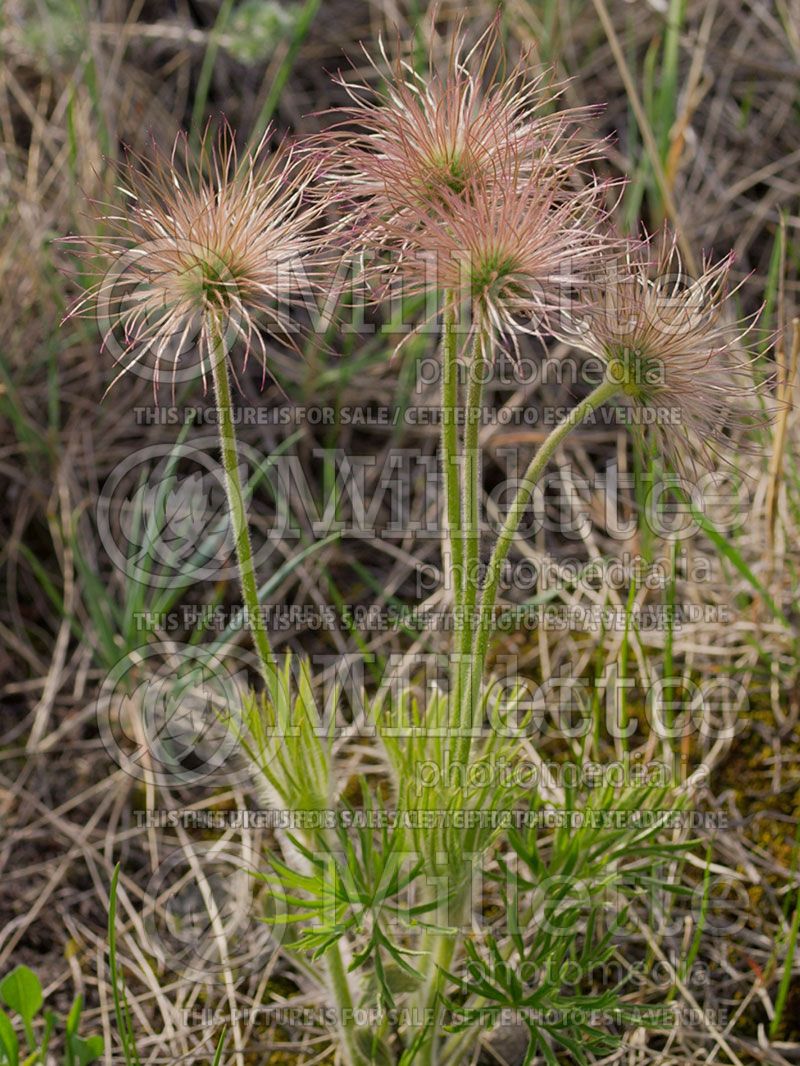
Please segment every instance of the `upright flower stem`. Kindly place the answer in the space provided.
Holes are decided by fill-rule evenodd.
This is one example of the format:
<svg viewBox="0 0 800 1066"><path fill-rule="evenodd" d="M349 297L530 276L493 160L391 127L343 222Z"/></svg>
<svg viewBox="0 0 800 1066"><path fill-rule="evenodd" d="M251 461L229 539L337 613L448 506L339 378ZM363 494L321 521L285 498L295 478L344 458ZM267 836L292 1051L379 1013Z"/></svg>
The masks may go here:
<svg viewBox="0 0 800 1066"><path fill-rule="evenodd" d="M230 378L222 330L219 321L210 315L207 324L212 372L218 418L220 446L230 518L232 524L243 600L257 653L263 679L268 689L277 674L277 666L265 623L260 611L256 578L243 489L239 473L238 450L232 408Z"/></svg>
<svg viewBox="0 0 800 1066"><path fill-rule="evenodd" d="M458 407L456 338L453 321L446 311L443 356L444 364L442 398L443 442L448 526L451 532L456 623L453 650L456 656L451 675L455 726L456 730L454 750L457 760L465 766L469 756L474 714L469 698L470 656L474 618L479 586L480 510L480 455L479 442L481 405L485 373L487 341L479 321L470 362L466 401L461 493L458 484L458 436L456 415ZM434 1018L438 1010L444 972L450 968L458 940L458 934L432 933L425 938L428 953L423 968L423 980L418 1001L425 1018ZM420 1066L434 1066L439 1043L438 1024L433 1022L427 1041L420 1052ZM464 900L458 897L455 904L458 914L462 915Z"/></svg>
<svg viewBox="0 0 800 1066"><path fill-rule="evenodd" d="M361 1054L357 1044L353 1002L346 973L338 944L333 944L326 954L327 966L330 983L338 1014L339 1030L342 1041L346 1066L365 1066L365 1059Z"/></svg>
<svg viewBox="0 0 800 1066"><path fill-rule="evenodd" d="M463 679L469 678L472 671L471 655L480 577L480 524L481 458L479 442L483 388L489 339L485 334L479 312L470 363L465 418L463 493L463 508L465 533L463 594L463 606L464 624L461 636L460 659ZM460 733L459 758L465 765L469 757L474 719L473 692L461 681L458 723Z"/></svg>
<svg viewBox="0 0 800 1066"><path fill-rule="evenodd" d="M463 668L459 658L461 641L460 634L464 621L463 603L464 565L464 544L461 509L458 426L459 403L458 374L458 337L456 323L455 294L449 290L444 293L443 318L441 408L442 438L442 459L446 509L443 547L445 582L452 595L456 638L453 645L450 670L451 681L450 694L454 720L458 719Z"/></svg>
<svg viewBox="0 0 800 1066"><path fill-rule="evenodd" d="M449 545L450 557L450 578L455 605L460 605L463 569L463 544L461 522L461 506L459 490L458 449L458 356L455 299L453 293L449 291L444 294L444 315L442 357L442 388L441 392L442 420L442 456L446 505L446 541Z"/></svg>
<svg viewBox="0 0 800 1066"><path fill-rule="evenodd" d="M429 1018L433 1019L428 1038L419 1054L419 1066L437 1066L441 1035L441 1007L439 1001L444 978L444 971L450 970L459 936L439 933L433 940L429 966L425 974L420 999L423 1012L423 1023ZM464 897L454 900L458 922L465 921L467 916L464 912Z"/></svg>
<svg viewBox="0 0 800 1066"><path fill-rule="evenodd" d="M480 534L479 522L481 481L479 440L480 414L489 341L482 323L478 320L470 365L465 411L461 506L452 498L458 464L447 462L458 454L458 436L452 416L458 401L457 389L444 369L442 393L443 445L448 528L452 531L458 521L462 535L460 552L461 578L454 582L457 617L455 650L459 653L453 676L455 718L458 731L456 749L458 762L467 765L480 697L480 686L493 624L493 615L502 568L533 492L553 455L566 436L590 414L618 392L620 383L606 379L572 410L546 438L526 470L499 535L488 566L477 623L473 625L479 590ZM450 968L458 940L458 935L435 933L426 938L427 955L423 969L423 980L417 1002L433 1021L428 1038L419 1053L420 1066L435 1066L439 1045L436 1019L444 972ZM455 361L455 348L449 348L448 321L446 317L443 359ZM454 550L452 571L457 575ZM451 537L451 544L459 543L459 537Z"/></svg>
<svg viewBox="0 0 800 1066"><path fill-rule="evenodd" d="M532 459L517 490L495 545L488 567L482 596L477 630L473 646L470 692L479 688L493 625L493 615L502 569L526 508L537 484L558 447L571 431L589 415L620 390L620 383L606 378L582 401L574 407L546 438Z"/></svg>

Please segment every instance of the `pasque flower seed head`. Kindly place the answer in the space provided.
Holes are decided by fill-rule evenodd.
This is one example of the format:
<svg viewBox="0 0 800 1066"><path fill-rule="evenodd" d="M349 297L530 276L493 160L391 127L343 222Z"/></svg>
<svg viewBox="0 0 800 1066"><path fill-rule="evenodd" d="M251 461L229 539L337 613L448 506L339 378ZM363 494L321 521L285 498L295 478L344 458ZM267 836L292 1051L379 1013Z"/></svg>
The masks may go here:
<svg viewBox="0 0 800 1066"><path fill-rule="evenodd" d="M571 320L564 338L605 362L608 376L619 384L619 390L629 404L634 432L640 433L645 425L654 425L659 435L659 447L677 469L690 470L698 464L710 467L716 457L727 458L735 441L729 430L764 422L768 416L758 398L761 389L754 377L747 342L756 318L739 319L731 305L730 275L733 259L732 254L715 263L706 259L701 275L694 279L684 271L674 237L664 232L649 243L630 246L625 257L598 263L593 280L584 290L588 298L580 314Z"/></svg>
<svg viewBox="0 0 800 1066"><path fill-rule="evenodd" d="M499 50L499 21L497 17L471 48L460 28L452 37L445 64L438 65L432 48L426 73L420 73L401 58L390 63L382 46L382 56L390 72L383 89L340 79L351 99L351 105L338 111L345 116L325 134L322 143L329 156L326 169L333 194L352 204L366 234L379 237L383 223L424 226L429 208L455 204L481 184L489 184L496 173L509 174L513 164L523 181L533 172L556 180L557 189L569 183L582 163L598 154L599 144L584 133L594 108L552 110L562 88L549 82L545 74L532 75L527 55L510 72L492 58ZM369 61L382 81L386 74L368 54Z"/></svg>
<svg viewBox="0 0 800 1066"><path fill-rule="evenodd" d="M169 155L155 148L148 158L133 156L120 168L120 191L124 197L123 209L105 210L99 219L105 232L96 237L70 238L104 269L70 314L97 314L105 342L122 367L113 383L131 369L152 377L155 389L165 369L173 383L201 373L205 389L209 359L221 350L227 356L239 349L245 362L252 351L267 368L267 346L264 335L292 345L298 329L291 308L318 280L323 242L318 224L322 206L307 195L314 165L287 143L268 153L269 130L255 152L239 157L231 130L225 124L216 138L207 132L194 158L185 135L179 135Z"/></svg>
<svg viewBox="0 0 800 1066"><path fill-rule="evenodd" d="M491 334L493 343L504 339L516 347L520 332L540 336L553 330L598 260L615 253L619 243L603 228L605 186L594 182L564 198L557 176L537 170L522 176L513 159L505 165L494 168L490 178L471 179L465 189L466 197L443 191L440 202L430 208L423 227L405 216L385 225L386 240L403 250L393 258L373 261L366 272L391 279L402 278L405 290L410 296L433 288L450 293L455 304L470 309L474 328L479 320Z"/></svg>

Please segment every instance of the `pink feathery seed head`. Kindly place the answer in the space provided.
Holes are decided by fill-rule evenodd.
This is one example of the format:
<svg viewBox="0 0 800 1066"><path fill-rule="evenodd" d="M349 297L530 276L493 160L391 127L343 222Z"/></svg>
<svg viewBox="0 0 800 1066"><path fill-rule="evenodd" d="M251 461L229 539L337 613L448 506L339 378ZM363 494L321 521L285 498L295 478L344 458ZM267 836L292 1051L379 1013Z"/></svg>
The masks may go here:
<svg viewBox="0 0 800 1066"><path fill-rule="evenodd" d="M99 217L104 235L66 239L104 267L94 283L77 302L69 314L97 317L105 348L109 348L121 367L112 385L128 370L153 380L154 393L165 367L173 384L202 375L205 390L211 359L240 349L245 361L252 351L267 370L267 348L264 335L295 348L297 329L290 309L319 287L326 243L320 225L321 206L307 195L315 167L286 142L268 153L269 129L255 151L239 156L231 128L225 122L215 137L207 130L195 155L185 134L179 134L168 154L154 146L147 158L130 154L119 170L120 207L105 205Z"/></svg>
<svg viewBox="0 0 800 1066"><path fill-rule="evenodd" d="M517 352L519 335L525 333L540 337L553 332L600 260L618 252L619 242L604 228L607 185L589 184L566 199L561 196L557 179L551 174L535 171L523 177L516 168L504 173L498 165L489 179L472 179L465 200L453 191L443 192L441 203L430 208L425 228L416 227L413 221L403 216L385 225L387 256L373 258L365 269L370 279L402 285L408 296L436 290L449 292L456 308L469 308L473 330L478 322L493 335L494 341L506 341Z"/></svg>
<svg viewBox="0 0 800 1066"><path fill-rule="evenodd" d="M682 267L675 236L664 232L647 242L632 244L624 257L603 262L586 290L589 300L563 333L564 339L603 360L630 408L633 428L641 436L646 425L654 426L661 450L679 471L693 472L698 465L712 467L715 457L730 461L733 448L743 446L730 432L764 424L770 416L762 393L767 383L756 379L748 343L759 314L737 319L730 299L739 286L731 288L732 253L715 263L705 259L700 277L692 278Z"/></svg>
<svg viewBox="0 0 800 1066"><path fill-rule="evenodd" d="M425 227L429 208L460 203L481 184L488 184L496 172L516 169L523 181L533 171L554 179L554 189L565 194L574 188L573 178L581 164L599 155L601 145L584 135L586 124L596 109L551 110L563 87L549 82L545 73L532 74L527 55L510 71L505 70L503 57L493 59L500 49L499 15L471 48L460 24L446 51L446 62L439 66L432 46L425 75L400 58L391 63L381 45L381 56L390 73L384 89L339 78L352 103L336 112L344 117L323 135L320 143L328 156L327 183L333 195L349 203L363 225L365 238L401 218ZM367 54L378 78L387 73Z"/></svg>

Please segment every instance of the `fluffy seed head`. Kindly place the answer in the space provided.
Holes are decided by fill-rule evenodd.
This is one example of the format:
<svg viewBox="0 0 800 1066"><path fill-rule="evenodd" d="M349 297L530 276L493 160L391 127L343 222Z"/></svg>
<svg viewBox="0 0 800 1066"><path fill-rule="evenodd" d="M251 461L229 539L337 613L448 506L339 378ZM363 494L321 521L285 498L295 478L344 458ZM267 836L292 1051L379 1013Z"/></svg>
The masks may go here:
<svg viewBox="0 0 800 1066"><path fill-rule="evenodd" d="M123 211L106 211L100 217L105 235L70 239L105 269L69 314L96 314L103 333L103 346L110 347L121 368L112 385L128 370L152 378L155 392L162 370L167 366L172 383L194 378L199 370L205 387L211 354L241 349L245 361L253 350L266 370L267 350L262 332L291 345L297 329L289 310L316 281L319 264L311 258L320 246L320 234L314 229L322 207L310 201L306 191L314 172L308 160L301 160L293 148L284 144L264 158L269 130L254 153L239 158L231 130L225 125L215 139L207 132L194 159L185 135L179 135L169 156L155 148L150 158L132 157L120 168L120 191L125 197Z"/></svg>
<svg viewBox="0 0 800 1066"><path fill-rule="evenodd" d="M330 155L328 169L332 187L355 205L368 232L403 219L423 225L429 207L464 198L477 183L490 183L497 171L510 172L512 162L523 179L533 172L566 180L582 162L597 154L598 145L579 135L593 109L551 111L561 89L548 83L544 75L532 76L526 57L510 72L492 59L499 43L499 16L470 49L460 28L454 35L443 70L438 68L432 51L426 74L420 74L406 61L389 62L381 45L382 58L391 72L385 90L341 80L353 103L342 110L345 117L326 134L325 143ZM366 56L381 78L384 74L375 61Z"/></svg>
<svg viewBox="0 0 800 1066"><path fill-rule="evenodd" d="M664 234L652 244L632 245L622 261L612 260L602 266L589 289L587 306L569 325L565 338L605 362L608 375L617 382L631 409L634 431L641 434L646 423L655 426L660 450L667 455L677 469L693 471L697 465L712 466L715 457L730 459L733 441L728 431L765 422L765 414L746 345L757 316L737 320L729 303L732 254L716 263L706 260L701 275L695 279L684 272L674 237Z"/></svg>
<svg viewBox="0 0 800 1066"><path fill-rule="evenodd" d="M418 226L413 218L404 215L384 224L381 250L388 254L373 258L364 268L368 277L382 279L387 285L400 283L408 296L432 291L449 292L456 308L465 308L471 317L471 328L490 329L494 341L504 341L517 350L519 334L529 333L541 338L556 328L561 315L599 259L612 253L617 243L603 229L605 186L593 183L565 198L557 176L537 169L523 176L512 160L511 166L495 166L489 178L471 179L461 194L443 190L439 202L428 209L424 226Z"/></svg>

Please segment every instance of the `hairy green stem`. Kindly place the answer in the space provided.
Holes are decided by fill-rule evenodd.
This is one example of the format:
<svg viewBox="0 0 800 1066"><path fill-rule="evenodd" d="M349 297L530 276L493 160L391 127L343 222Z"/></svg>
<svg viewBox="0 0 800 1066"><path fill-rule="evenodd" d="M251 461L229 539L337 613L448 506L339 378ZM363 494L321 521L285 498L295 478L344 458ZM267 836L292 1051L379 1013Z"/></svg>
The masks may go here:
<svg viewBox="0 0 800 1066"><path fill-rule="evenodd" d="M338 1016L339 1028L344 1060L347 1066L365 1066L365 1059L360 1053L356 1039L356 1030L352 996L338 944L333 944L326 953L328 974Z"/></svg>
<svg viewBox="0 0 800 1066"><path fill-rule="evenodd" d="M429 1017L435 1019L430 1027L428 1038L419 1055L420 1066L435 1066L437 1059L437 1051L440 1041L440 1030L439 1017L441 1011L439 1000L443 979L443 971L450 968L455 950L457 936L447 937L439 935L432 956L432 966L427 975L423 991L423 1021Z"/></svg>
<svg viewBox="0 0 800 1066"><path fill-rule="evenodd" d="M481 479L481 469L479 439L485 363L485 349L487 342L480 329L475 338L473 354L469 370L464 449L464 510L465 532L464 602L467 620L471 622L470 613L476 607L479 583L480 513Z"/></svg>
<svg viewBox="0 0 800 1066"><path fill-rule="evenodd" d="M458 555L454 554L456 620L454 645L455 663L451 673L456 734L453 750L459 763L465 765L469 758L474 713L467 695L469 682L472 633L479 586L480 534L480 454L479 441L483 388L488 341L478 320L469 373L466 398L461 495L453 499L454 482L447 483L448 523L451 529L458 523L458 538L451 538L452 542L460 541ZM427 956L419 999L424 1018L438 1018L443 973L451 967L458 941L458 932L452 934L434 933L426 937ZM445 446L451 455L457 450L458 438L454 416L458 398L457 385L447 389L442 385L443 422L452 424L452 435ZM434 1066L439 1045L438 1020L432 1024L428 1038L420 1054L421 1066ZM463 903L456 909L461 916ZM452 356L455 369L455 349Z"/></svg>
<svg viewBox="0 0 800 1066"><path fill-rule="evenodd" d="M242 595L260 665L262 676L268 689L277 672L277 666L265 623L260 611L256 578L243 489L239 471L237 441L232 409L230 378L224 341L220 323L211 315L208 322L210 357L218 418L220 446L230 518L233 529Z"/></svg>
<svg viewBox="0 0 800 1066"><path fill-rule="evenodd" d="M423 1023L429 1018L433 1019L427 1039L419 1054L419 1066L437 1066L439 1060L441 1007L439 1002L444 979L444 972L450 969L458 941L458 932L451 935L439 933L434 938L430 957L430 961L421 990L420 1001L423 1013ZM466 919L465 908L465 899L469 897L467 888L467 896L456 900L457 921L459 925Z"/></svg>
<svg viewBox="0 0 800 1066"><path fill-rule="evenodd" d="M442 442L442 456L446 505L446 524L445 538L450 550L450 578L455 606L460 605L463 568L463 544L461 522L461 504L459 491L458 446L458 358L456 320L453 293L447 292L444 297L444 327L442 353L442 388L441 392Z"/></svg>
<svg viewBox="0 0 800 1066"><path fill-rule="evenodd" d="M605 378L586 398L574 407L546 438L532 459L520 483L496 542L487 570L473 650L470 691L479 688L493 626L493 615L499 583L505 561L524 514L537 484L558 447L571 431L589 415L616 394L620 387L618 383Z"/></svg>
<svg viewBox="0 0 800 1066"><path fill-rule="evenodd" d="M458 415L459 411L458 364L458 338L456 324L455 296L451 290L444 293L443 320L441 407L442 439L442 457L445 497L445 528L443 542L444 570L446 586L452 593L455 624L454 633L458 634L463 623L464 546L460 486ZM457 639L454 643L450 667L450 697L453 719L458 720L463 667L458 657L461 640Z"/></svg>
<svg viewBox="0 0 800 1066"><path fill-rule="evenodd" d="M324 956L328 990L331 995L335 1007L342 1060L344 1066L367 1066L368 1055L359 1048L357 1037L357 1027L350 985L338 941L334 941L327 949ZM300 834L307 851L331 855L335 844L335 835L326 828L313 832Z"/></svg>
<svg viewBox="0 0 800 1066"><path fill-rule="evenodd" d="M461 634L460 661L462 665L462 680L459 692L460 701L458 718L459 738L459 761L465 765L469 758L475 714L473 694L467 680L472 672L471 655L479 586L480 544L481 459L479 441L484 378L489 340L478 316L472 356L470 363L465 418L463 500L465 531L463 602L464 626Z"/></svg>

